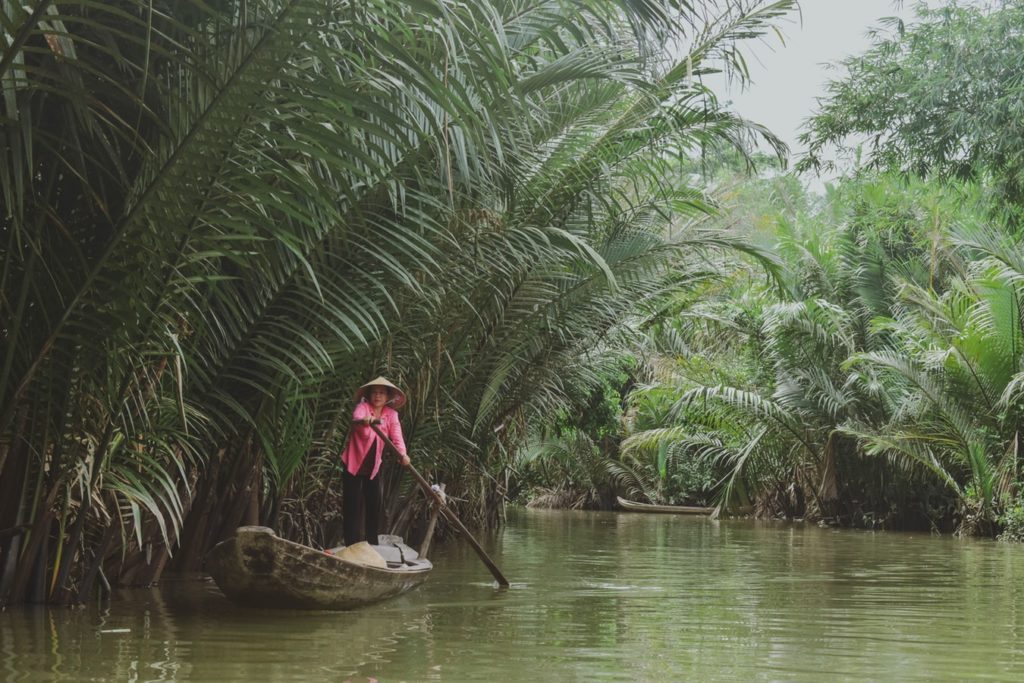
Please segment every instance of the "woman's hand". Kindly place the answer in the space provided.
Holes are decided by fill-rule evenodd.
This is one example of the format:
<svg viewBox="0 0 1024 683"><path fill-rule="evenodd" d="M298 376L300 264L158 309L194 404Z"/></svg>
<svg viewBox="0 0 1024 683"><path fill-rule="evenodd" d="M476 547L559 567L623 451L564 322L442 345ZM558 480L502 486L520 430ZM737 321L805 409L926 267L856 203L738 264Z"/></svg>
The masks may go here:
<svg viewBox="0 0 1024 683"><path fill-rule="evenodd" d="M411 465L411 461L408 455L402 454L399 457L399 462L402 466L407 467Z"/></svg>
<svg viewBox="0 0 1024 683"><path fill-rule="evenodd" d="M382 421L378 418L374 418L370 416L362 418L362 423L367 426L372 425L380 425Z"/></svg>

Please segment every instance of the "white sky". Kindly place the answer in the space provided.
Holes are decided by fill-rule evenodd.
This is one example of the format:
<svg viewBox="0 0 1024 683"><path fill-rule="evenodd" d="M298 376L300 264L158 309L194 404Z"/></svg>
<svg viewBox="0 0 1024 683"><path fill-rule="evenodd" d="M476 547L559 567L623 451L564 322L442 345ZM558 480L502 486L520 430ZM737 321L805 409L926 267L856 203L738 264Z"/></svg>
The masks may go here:
<svg viewBox="0 0 1024 683"><path fill-rule="evenodd" d="M801 0L802 20L797 15L781 26L786 43L782 46L774 35L764 44L748 43L745 50L753 82L743 93L736 88L722 100L733 99L733 109L746 118L763 124L790 145L792 156L797 157L802 151L796 141L801 125L817 108L816 98L824 97L826 80L839 77L843 72L825 65L862 52L871 46L867 34L871 27L880 27L879 18L897 15L909 23L914 15L913 9L918 1L896 2L889 0ZM937 7L946 4L944 0L927 0L928 6ZM711 86L721 94L724 90Z"/></svg>

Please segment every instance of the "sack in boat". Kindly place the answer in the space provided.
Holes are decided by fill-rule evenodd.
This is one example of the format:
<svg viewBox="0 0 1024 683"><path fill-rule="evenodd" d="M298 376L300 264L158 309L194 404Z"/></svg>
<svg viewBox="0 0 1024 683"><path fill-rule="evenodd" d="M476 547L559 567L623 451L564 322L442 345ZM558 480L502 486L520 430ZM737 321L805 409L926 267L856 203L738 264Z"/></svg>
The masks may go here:
<svg viewBox="0 0 1024 683"><path fill-rule="evenodd" d="M334 554L337 557L346 561L376 568L387 569L387 564L384 558L368 543L364 541L346 547Z"/></svg>

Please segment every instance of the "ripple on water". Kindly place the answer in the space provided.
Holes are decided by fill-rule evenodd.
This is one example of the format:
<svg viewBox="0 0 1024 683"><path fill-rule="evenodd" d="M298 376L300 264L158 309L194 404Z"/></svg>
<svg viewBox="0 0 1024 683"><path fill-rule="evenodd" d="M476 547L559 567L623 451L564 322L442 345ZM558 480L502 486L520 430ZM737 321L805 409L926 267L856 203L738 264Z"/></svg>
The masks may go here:
<svg viewBox="0 0 1024 683"><path fill-rule="evenodd" d="M922 535L846 532L802 526L631 514L526 511L512 514L507 527L487 548L513 586L499 591L470 548L456 541L437 550L433 575L421 589L375 608L348 613L271 612L233 607L209 583L184 583L155 590L122 592L104 611L21 609L0 614L0 680L281 680L478 681L617 680L626 681L1017 680L1024 669L1024 548Z"/></svg>

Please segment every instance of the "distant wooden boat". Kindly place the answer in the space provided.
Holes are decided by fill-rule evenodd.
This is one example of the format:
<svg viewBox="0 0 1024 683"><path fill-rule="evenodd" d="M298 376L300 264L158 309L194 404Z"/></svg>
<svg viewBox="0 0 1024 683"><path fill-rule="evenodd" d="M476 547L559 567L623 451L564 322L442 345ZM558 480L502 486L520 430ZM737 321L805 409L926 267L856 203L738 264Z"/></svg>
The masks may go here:
<svg viewBox="0 0 1024 683"><path fill-rule="evenodd" d="M660 505L641 503L627 500L617 496L617 501L621 508L628 511L651 513L678 514L701 515L710 515L717 509L713 507L684 506L670 505Z"/></svg>
<svg viewBox="0 0 1024 683"><path fill-rule="evenodd" d="M215 546L207 556L206 567L223 593L234 602L248 606L293 609L347 610L375 603L405 593L424 582L433 566L428 560L421 558L397 537L381 536L387 543L373 547L386 559L387 569L371 567L347 561L325 551L318 550L280 538L269 527L239 527L235 536Z"/></svg>

